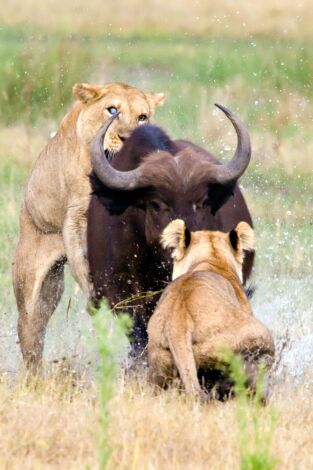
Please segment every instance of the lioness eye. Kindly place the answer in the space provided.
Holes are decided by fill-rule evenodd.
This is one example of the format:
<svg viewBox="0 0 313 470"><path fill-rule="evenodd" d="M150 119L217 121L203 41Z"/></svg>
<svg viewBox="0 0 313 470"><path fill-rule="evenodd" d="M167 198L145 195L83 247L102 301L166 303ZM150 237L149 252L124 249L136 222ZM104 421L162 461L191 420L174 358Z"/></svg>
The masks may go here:
<svg viewBox="0 0 313 470"><path fill-rule="evenodd" d="M148 119L147 116L148 115L142 114L138 116L138 121L141 122L146 121Z"/></svg>
<svg viewBox="0 0 313 470"><path fill-rule="evenodd" d="M112 106L113 107L108 107L107 110L111 115L115 115L118 111L117 108Z"/></svg>

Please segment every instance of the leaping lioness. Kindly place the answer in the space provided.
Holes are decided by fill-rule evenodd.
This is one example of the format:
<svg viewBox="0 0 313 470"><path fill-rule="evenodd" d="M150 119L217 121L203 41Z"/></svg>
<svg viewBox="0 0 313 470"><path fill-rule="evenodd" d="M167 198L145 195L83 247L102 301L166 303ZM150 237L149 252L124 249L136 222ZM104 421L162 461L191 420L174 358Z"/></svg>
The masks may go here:
<svg viewBox="0 0 313 470"><path fill-rule="evenodd" d="M220 352L223 348L242 355L248 376L248 385L254 390L259 364L263 362L267 368L272 363L275 351L273 337L267 328L254 317L248 300L242 286L242 265L245 251L254 250L254 231L246 222L240 222L229 234L216 231L203 231L189 232L183 220L178 219L173 221L164 229L161 239L163 248L173 250L172 255L174 261L173 272L173 282L168 285L161 297L148 325L148 357L151 380L162 387L174 377L177 370L187 393L201 395L202 391L198 378L199 369L216 373L221 360Z"/></svg>
<svg viewBox="0 0 313 470"><path fill-rule="evenodd" d="M91 191L88 175L91 170L90 143L103 123L111 116L120 112L119 118L115 120L106 136L104 144L106 158L110 159L121 147L124 140L136 126L150 121L156 107L164 103L164 93L145 93L138 89L121 83L103 85L77 84L72 88L77 100L68 114L64 117L56 134L46 145L34 165L27 184L20 217L20 233L13 266L13 285L19 312L18 331L23 357L28 367L39 368L42 356L44 335L48 321L55 309L63 292L63 273L64 263L68 260L72 274L88 298L91 293L91 286L88 276L88 266L86 258L86 217Z"/></svg>

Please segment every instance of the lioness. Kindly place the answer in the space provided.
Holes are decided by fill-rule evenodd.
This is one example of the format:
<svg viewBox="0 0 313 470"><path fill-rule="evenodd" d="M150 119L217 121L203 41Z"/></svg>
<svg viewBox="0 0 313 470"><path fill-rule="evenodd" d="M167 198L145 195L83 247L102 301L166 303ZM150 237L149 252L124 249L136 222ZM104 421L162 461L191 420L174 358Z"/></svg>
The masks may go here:
<svg viewBox="0 0 313 470"><path fill-rule="evenodd" d="M156 107L164 103L164 93L145 93L138 89L121 83L114 83L101 86L83 83L73 86L73 94L78 99L70 111L63 119L56 135L48 142L35 163L27 185L20 218L20 233L13 266L13 285L19 312L18 331L23 357L27 366L39 367L42 358L44 334L49 319L56 307L63 292L63 269L65 261L68 260L72 274L88 298L92 290L88 275L88 268L86 258L86 215L91 191L88 175L91 170L90 143L102 124L113 115L120 112L119 118L111 125L104 142L105 154L109 160L120 149L124 140L135 127L150 120Z"/></svg>
<svg viewBox="0 0 313 470"><path fill-rule="evenodd" d="M182 220L178 219L171 222L162 232L161 242L164 249L173 249L172 256L174 260L173 273L173 282L168 285L161 297L155 311L148 324L148 357L151 380L162 387L178 371L187 394L202 394L197 374L199 370L216 369L221 357L219 353L222 347L243 355L248 374L249 384L253 392L259 363L263 360L267 367L272 363L274 355L274 344L272 336L266 327L253 316L250 305L242 286L242 265L245 251L254 250L254 232L247 223L241 222L229 233L210 231L189 232Z"/></svg>

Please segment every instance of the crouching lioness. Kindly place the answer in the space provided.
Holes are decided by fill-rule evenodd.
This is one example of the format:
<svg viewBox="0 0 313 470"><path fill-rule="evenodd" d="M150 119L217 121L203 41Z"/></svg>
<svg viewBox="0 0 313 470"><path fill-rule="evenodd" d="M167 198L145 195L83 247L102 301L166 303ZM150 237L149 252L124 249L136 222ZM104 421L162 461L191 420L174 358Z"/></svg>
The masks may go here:
<svg viewBox="0 0 313 470"><path fill-rule="evenodd" d="M199 370L207 370L216 371L221 360L220 352L224 349L241 354L244 359L250 388L254 389L259 363L263 362L267 368L272 362L274 355L274 344L272 336L268 329L253 316L250 305L242 286L242 265L245 251L254 250L254 232L247 223L241 222L229 233L207 231L189 232L182 220L175 220L166 227L161 238L163 248L173 250L172 255L174 261L173 272L173 282L167 286L148 325L148 354L150 377L154 383L163 386L178 372L187 393L196 394L202 393L198 377Z"/></svg>

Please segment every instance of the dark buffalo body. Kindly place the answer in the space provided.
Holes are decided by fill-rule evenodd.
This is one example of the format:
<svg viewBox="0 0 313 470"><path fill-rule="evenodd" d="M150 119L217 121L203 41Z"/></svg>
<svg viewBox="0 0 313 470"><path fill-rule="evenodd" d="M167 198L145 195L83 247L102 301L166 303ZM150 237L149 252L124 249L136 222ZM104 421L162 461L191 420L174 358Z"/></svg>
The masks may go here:
<svg viewBox="0 0 313 470"><path fill-rule="evenodd" d="M140 167L139 184L126 183L127 189L121 189L124 183L119 181L107 180L107 161L105 171L105 183L97 166L91 177L93 193L88 211L88 257L95 294L95 302L106 296L112 307L135 294L162 290L170 279L172 266L170 256L162 250L159 244L160 233L171 219L182 218L190 230L219 230L227 232L234 228L239 221L245 221L252 225L252 221L244 199L237 184L237 178L228 178L221 183L218 178L210 178L211 173L219 166L219 171L223 167L210 153L189 142L181 140L172 141L158 126L144 125L136 128L110 163L113 168L119 170L118 177ZM146 326L158 298L158 295L135 300L123 309L134 317L134 345L138 353L146 343ZM246 258L244 265L244 280L249 277L253 263L253 255ZM101 147L101 139L93 146L94 152ZM100 154L101 160L101 165L105 156Z"/></svg>

